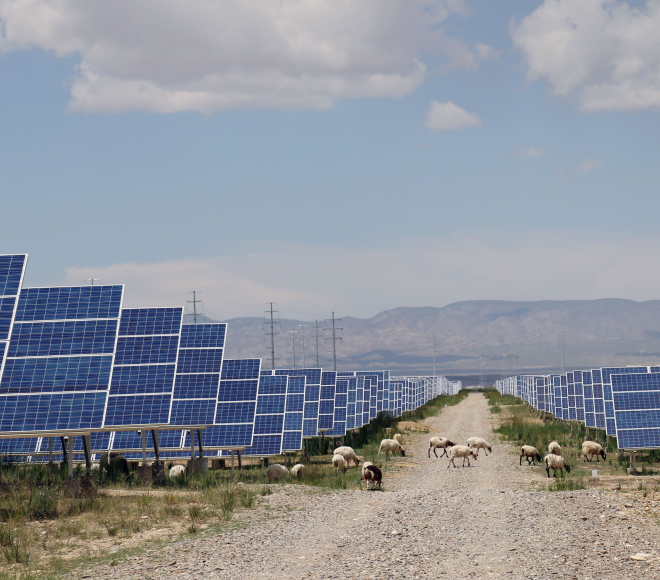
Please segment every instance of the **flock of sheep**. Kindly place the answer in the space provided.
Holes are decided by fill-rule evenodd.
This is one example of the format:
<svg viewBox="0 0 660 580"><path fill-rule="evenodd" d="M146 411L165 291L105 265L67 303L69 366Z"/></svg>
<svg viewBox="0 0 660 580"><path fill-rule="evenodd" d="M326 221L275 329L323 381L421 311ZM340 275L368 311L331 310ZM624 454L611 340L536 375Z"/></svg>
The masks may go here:
<svg viewBox="0 0 660 580"><path fill-rule="evenodd" d="M548 454L543 459L548 477L550 477L550 469L553 469L553 477L556 473L558 468L561 476L563 468L570 474L570 467L563 458L561 446L555 440L548 445ZM606 454L601 444L588 440L582 444L582 454L586 461L592 462L594 455L599 462L600 457L606 460ZM535 460L541 461L541 456L539 452L535 447L527 445L523 445L521 449L519 464L522 465L522 458L526 458L528 465L535 465Z"/></svg>
<svg viewBox="0 0 660 580"><path fill-rule="evenodd" d="M449 460L448 468L453 465L455 467L454 459L459 458L463 458L463 468L465 464L467 458L469 468L471 456L476 461L478 456L479 450L483 449L485 454L492 453L492 447L484 438L474 437L468 438L466 445L459 445L445 437L432 437L429 441L428 457L430 458L431 449L437 458L447 456ZM436 450L439 448L443 449L443 453L439 457Z"/></svg>

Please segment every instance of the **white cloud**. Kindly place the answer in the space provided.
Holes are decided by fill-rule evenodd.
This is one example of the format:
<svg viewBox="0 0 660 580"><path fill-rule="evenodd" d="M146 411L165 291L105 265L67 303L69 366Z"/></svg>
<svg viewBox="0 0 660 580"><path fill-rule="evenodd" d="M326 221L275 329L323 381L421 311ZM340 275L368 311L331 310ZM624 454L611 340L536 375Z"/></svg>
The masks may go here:
<svg viewBox="0 0 660 580"><path fill-rule="evenodd" d="M521 157L525 158L536 157L542 156L545 152L544 148L536 147L532 147L522 146L513 151L512 155L516 157Z"/></svg>
<svg viewBox="0 0 660 580"><path fill-rule="evenodd" d="M622 110L642 109L660 106L660 0L648 0L643 7L635 8L618 0L545 0L543 4L519 23L511 25L511 33L515 46L523 52L528 66L528 79L534 81L544 77L550 82L556 95L575 95L583 110L617 109Z"/></svg>
<svg viewBox="0 0 660 580"><path fill-rule="evenodd" d="M660 252L660 236L641 238L618 238L609 232L587 236L561 232L532 232L525 234L502 235L494 232L448 240L435 238L411 239L396 246L355 249L350 248L271 244L259 251L240 256L193 259L147 264L128 263L104 267L68 268L65 283L80 284L87 278L100 278L103 283L126 283L126 306L182 305L189 299L188 290L199 290L207 313L212 317L261 316L268 301L276 301L282 317L309 320L325 318L328 310L339 310L342 316L370 317L381 311L400 306L439 306L456 301L478 299L525 300L558 299L588 299L616 297L644 300L657 299L655 290L660 284L660 271L648 267ZM635 276L621 276L621 264L626 264L626 271L635 272Z"/></svg>
<svg viewBox="0 0 660 580"><path fill-rule="evenodd" d="M479 43L474 44L476 55L478 59L485 61L492 60L496 60L500 55L500 51L493 48L485 44Z"/></svg>
<svg viewBox="0 0 660 580"><path fill-rule="evenodd" d="M580 172L586 173L590 172L602 166L603 163L601 159L590 158L578 164L578 168Z"/></svg>
<svg viewBox="0 0 660 580"><path fill-rule="evenodd" d="M481 120L476 114L468 112L450 101L443 103L434 100L430 102L430 108L426 115L426 124L427 128L433 131L445 131L469 128L481 128L482 124Z"/></svg>
<svg viewBox="0 0 660 580"><path fill-rule="evenodd" d="M79 56L81 60L72 81L70 109L91 112L155 111L168 112L191 110L205 113L236 107L287 108L329 108L337 99L352 98L403 97L417 88L425 78L426 66L420 60L421 53L443 55L458 66L473 68L474 60L491 54L489 47L478 45L476 54L460 41L445 37L439 27L451 12L464 12L463 0L313 0L216 0L114 0L110 2L91 2L87 0L0 0L0 53L38 48L51 52L58 57Z"/></svg>

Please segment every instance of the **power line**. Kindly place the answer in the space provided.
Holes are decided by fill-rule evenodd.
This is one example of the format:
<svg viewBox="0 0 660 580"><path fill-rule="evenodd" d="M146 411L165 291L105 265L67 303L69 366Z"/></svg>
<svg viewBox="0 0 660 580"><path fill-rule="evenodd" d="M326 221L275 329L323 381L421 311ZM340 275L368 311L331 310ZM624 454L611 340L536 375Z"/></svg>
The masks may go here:
<svg viewBox="0 0 660 580"><path fill-rule="evenodd" d="M342 320L339 318L335 318L335 313L338 311L331 311L332 316L331 319L326 319L325 322L332 321L332 338L331 336L332 344L332 349L334 369L335 373L337 370L336 340L342 340L342 338L336 336L336 331L344 329L336 327L336 322L340 322Z"/></svg>
<svg viewBox="0 0 660 580"><path fill-rule="evenodd" d="M202 293L197 291L191 291L193 292L188 292L193 294L193 300L186 301L188 302L186 303L193 304L193 314L194 324L197 324L197 318L198 314L197 309L197 304L202 302L201 300L197 300L196 295L198 293ZM202 312L198 313L203 316Z"/></svg>
<svg viewBox="0 0 660 580"><path fill-rule="evenodd" d="M275 336L280 334L279 332L275 332L275 325L281 323L274 320L274 314L280 312L274 310L273 307L275 303L269 301L270 309L265 312L264 317L268 314L270 315L270 320L263 323L266 324L270 324L270 332L267 332L266 335L271 337L271 367L274 371L275 367L275 361L277 360L275 356L275 349L274 345L275 341Z"/></svg>

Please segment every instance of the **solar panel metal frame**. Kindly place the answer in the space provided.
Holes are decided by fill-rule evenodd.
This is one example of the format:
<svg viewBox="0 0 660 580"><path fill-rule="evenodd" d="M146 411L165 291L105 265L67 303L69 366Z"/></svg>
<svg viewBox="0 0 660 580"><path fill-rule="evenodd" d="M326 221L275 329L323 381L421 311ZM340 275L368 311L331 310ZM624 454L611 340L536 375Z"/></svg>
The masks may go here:
<svg viewBox="0 0 660 580"><path fill-rule="evenodd" d="M316 437L319 433L318 428L319 408L321 385L322 368L315 368L295 369L275 369L273 374L277 375L281 374L289 376L298 376L302 375L306 376L305 404L303 430L303 438L307 439L312 437Z"/></svg>
<svg viewBox="0 0 660 580"><path fill-rule="evenodd" d="M611 379L611 374L633 374L648 373L650 367L642 366L636 367L601 367L602 380L605 411L605 429L608 436L616 436L616 426L614 414Z"/></svg>
<svg viewBox="0 0 660 580"><path fill-rule="evenodd" d="M335 396L337 373L334 371L322 371L321 378L321 386L319 400L318 432L327 432L333 429L334 416Z"/></svg>
<svg viewBox="0 0 660 580"><path fill-rule="evenodd" d="M305 401L306 377L302 375L298 376L288 376L287 395L286 394L284 425L282 439L282 453L292 453L302 450L303 442L304 406Z"/></svg>
<svg viewBox="0 0 660 580"><path fill-rule="evenodd" d="M615 433L619 449L631 450L660 448L660 373L629 373L619 374L613 373L608 377L612 388L613 396L612 400L615 417Z"/></svg>
<svg viewBox="0 0 660 580"><path fill-rule="evenodd" d="M259 379L259 387L252 445L243 450L243 456L266 457L280 455L282 451L282 444L284 428L286 401L289 377L288 375L278 374L280 375L261 375ZM277 405L276 409L268 409L271 404ZM271 445L266 449L265 444ZM265 432L256 432L260 429Z"/></svg>

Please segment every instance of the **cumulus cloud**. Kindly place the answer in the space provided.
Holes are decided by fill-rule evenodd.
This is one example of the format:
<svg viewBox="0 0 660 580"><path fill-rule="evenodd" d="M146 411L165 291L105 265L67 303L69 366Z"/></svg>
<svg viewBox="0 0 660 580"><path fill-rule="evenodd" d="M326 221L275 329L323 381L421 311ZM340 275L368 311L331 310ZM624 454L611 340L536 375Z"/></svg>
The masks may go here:
<svg viewBox="0 0 660 580"><path fill-rule="evenodd" d="M0 53L38 48L51 52L58 57L79 56L80 62L72 81L70 109L91 112L152 111L158 112L195 111L206 113L234 107L285 108L329 108L338 99L355 98L402 97L416 89L425 79L426 66L421 60L420 54L440 55L465 67L491 54L487 45L479 45L473 50L460 41L445 37L439 27L451 12L464 12L464 0L314 0L225 0L213 3L206 0L114 0L108 3L85 0L0 0Z"/></svg>
<svg viewBox="0 0 660 580"><path fill-rule="evenodd" d="M426 124L427 128L433 131L446 131L470 128L481 128L482 124L481 120L476 114L468 112L450 101L443 103L434 100L430 102L430 108L427 112L426 117Z"/></svg>
<svg viewBox="0 0 660 580"><path fill-rule="evenodd" d="M584 173L588 173L600 167L603 163L601 159L590 158L578 164L578 170Z"/></svg>
<svg viewBox="0 0 660 580"><path fill-rule="evenodd" d="M81 284L87 278L99 278L104 283L126 283L126 306L184 305L192 289L201 291L206 313L213 318L228 318L242 316L261 316L269 301L276 301L282 317L309 320L326 318L327 310L339 310L344 315L370 317L384 310L401 306L439 306L456 301L478 299L524 300L551 299L588 299L616 297L644 300L656 299L655 289L660 285L660 271L646 267L660 252L660 237L618 238L610 233L585 235L536 231L509 235L493 233L449 239L410 239L397 245L361 249L272 244L246 255L170 261L149 264L127 263L105 267L71 267L66 272L66 283ZM633 277L620 275L622 264L637 274ZM420 280L421 284L410 284L410 280Z"/></svg>
<svg viewBox="0 0 660 580"><path fill-rule="evenodd" d="M544 148L536 147L532 147L522 146L513 151L512 155L515 157L521 157L525 158L536 157L542 156L545 152Z"/></svg>
<svg viewBox="0 0 660 580"><path fill-rule="evenodd" d="M629 110L660 107L660 0L649 0L640 8L631 7L628 3L617 0L544 0L543 4L517 24L513 24L510 31L515 46L522 51L528 66L528 78L531 82L544 77L549 81L556 95L575 95L582 109L591 111L608 109Z"/></svg>

